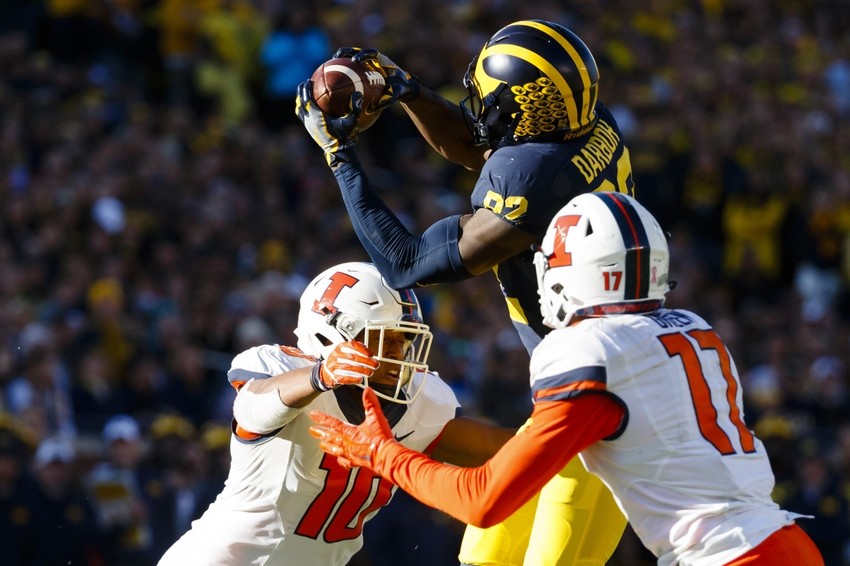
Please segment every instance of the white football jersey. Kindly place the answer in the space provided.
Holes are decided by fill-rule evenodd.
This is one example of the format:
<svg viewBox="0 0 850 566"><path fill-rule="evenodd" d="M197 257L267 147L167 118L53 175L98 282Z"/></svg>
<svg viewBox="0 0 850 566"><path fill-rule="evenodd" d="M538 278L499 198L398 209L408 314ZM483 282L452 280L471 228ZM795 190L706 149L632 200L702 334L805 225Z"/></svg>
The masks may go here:
<svg viewBox="0 0 850 566"><path fill-rule="evenodd" d="M161 559L158 566L185 566L191 564L210 566L304 566L344 565L361 548L363 524L389 502L396 486L363 468L343 469L334 457L324 453L308 430L313 423L307 412L317 410L347 421L339 402L358 403L362 415L361 388L343 388L321 394L278 432L254 443L231 435L231 468L222 492L206 511ZM420 373L412 379L425 381L423 389L392 428L402 445L423 452L438 436L447 422L455 417L459 404L451 388L434 373ZM235 357L229 375L232 382L270 376L316 363L295 349L267 345L249 349ZM344 399L342 389L349 390Z"/></svg>
<svg viewBox="0 0 850 566"><path fill-rule="evenodd" d="M596 380L623 402L627 410L622 429L613 437L596 443L579 454L586 467L609 487L639 538L659 559L659 565L679 564L717 566L745 553L799 515L782 510L770 499L775 480L764 447L744 423L741 386L736 367L720 338L702 318L688 311L663 309L649 315L626 315L587 319L573 326L551 332L534 352L531 361L531 387L536 392L546 391L549 400L565 399L577 393L569 383Z"/></svg>

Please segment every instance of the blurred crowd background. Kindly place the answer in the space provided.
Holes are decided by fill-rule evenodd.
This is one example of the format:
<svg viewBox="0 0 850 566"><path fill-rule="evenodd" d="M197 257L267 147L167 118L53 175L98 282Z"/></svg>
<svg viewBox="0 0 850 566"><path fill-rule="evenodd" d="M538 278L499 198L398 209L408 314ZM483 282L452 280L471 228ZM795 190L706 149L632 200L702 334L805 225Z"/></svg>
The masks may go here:
<svg viewBox="0 0 850 566"><path fill-rule="evenodd" d="M786 508L816 517L801 522L833 566L850 564L850 294L850 3L846 0L624 0L511 2L499 0L0 0L0 548L8 565L150 566L219 492L229 463L228 444L232 398L225 375L234 354L259 343L293 344L299 295L314 274L340 261L368 260L350 226L334 178L293 112L295 87L340 46L377 47L451 100L463 97L461 80L470 60L497 29L517 19L546 18L570 27L589 45L601 70L600 99L616 114L631 152L638 196L671 232L672 276L679 281L667 304L696 310L713 323L730 348L744 383L747 422L767 444L777 479L776 500ZM437 340L430 363L456 391L467 413L509 425L520 425L530 410L527 363L492 274L456 285L417 290ZM444 161L425 144L401 110L391 107L357 143L376 187L413 230L420 231L445 214L467 212L475 175ZM352 564L359 566L454 564L463 526L401 494L366 528L367 544ZM611 564L651 564L651 559L629 531Z"/></svg>

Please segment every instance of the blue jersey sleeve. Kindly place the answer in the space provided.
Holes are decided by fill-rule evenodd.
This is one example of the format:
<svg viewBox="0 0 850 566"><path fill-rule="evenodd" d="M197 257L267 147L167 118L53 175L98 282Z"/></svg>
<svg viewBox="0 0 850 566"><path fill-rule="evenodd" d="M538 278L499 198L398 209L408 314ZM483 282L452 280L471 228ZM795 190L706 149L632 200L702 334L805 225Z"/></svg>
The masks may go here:
<svg viewBox="0 0 850 566"><path fill-rule="evenodd" d="M363 169L352 150L345 150L347 159L333 170L340 187L343 199L356 234L373 262L390 286L397 289L429 284L455 282L471 277L462 262L458 246L460 236L459 215L450 216L436 222L420 235L412 235L374 191Z"/></svg>

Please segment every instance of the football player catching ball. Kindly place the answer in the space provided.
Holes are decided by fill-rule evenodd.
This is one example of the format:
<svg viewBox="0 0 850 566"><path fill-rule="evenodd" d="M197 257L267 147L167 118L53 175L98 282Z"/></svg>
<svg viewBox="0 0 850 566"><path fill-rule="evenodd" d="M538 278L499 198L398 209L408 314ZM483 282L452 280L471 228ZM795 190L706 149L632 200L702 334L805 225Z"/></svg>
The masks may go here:
<svg viewBox="0 0 850 566"><path fill-rule="evenodd" d="M374 191L354 149L362 99L354 95L351 114L336 119L323 114L312 99L310 80L300 85L295 112L324 153L340 187L342 197L358 237L377 268L394 288L454 282L495 270L513 322L529 353L549 331L539 313L531 245L541 243L551 215L576 195L602 190L634 195L630 158L614 117L598 99L599 72L591 51L577 35L554 21L526 20L512 23L494 33L471 63L463 80L468 95L457 105L420 84L417 78L374 49L342 48L334 56L375 61L385 74L388 90L381 106L399 102L427 142L448 159L480 173L471 195L471 214L444 217L420 234L411 234ZM575 458L539 494L503 523L484 530L468 527L459 556L465 564L602 566L613 555L627 522L604 485Z"/></svg>

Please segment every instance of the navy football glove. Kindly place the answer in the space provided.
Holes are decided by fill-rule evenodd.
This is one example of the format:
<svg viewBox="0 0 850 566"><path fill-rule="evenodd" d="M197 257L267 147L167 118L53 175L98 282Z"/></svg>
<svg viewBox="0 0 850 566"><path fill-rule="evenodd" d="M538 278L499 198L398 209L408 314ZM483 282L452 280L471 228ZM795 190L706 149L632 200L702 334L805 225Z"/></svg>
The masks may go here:
<svg viewBox="0 0 850 566"><path fill-rule="evenodd" d="M332 168L348 160L347 156L339 154L341 151L355 146L358 129L358 121L362 108L363 94L358 92L351 93L351 112L339 118L333 118L323 113L314 100L312 94L312 80L308 80L298 85L295 112L313 139L324 152L327 163Z"/></svg>
<svg viewBox="0 0 850 566"><path fill-rule="evenodd" d="M363 63L371 62L384 76L387 87L387 94L383 95L379 101L377 107L384 108L398 101L403 102L409 102L415 99L420 93L420 85L418 77L407 72L394 63L390 58L373 48L365 49L354 47L344 47L337 50L333 57L337 58L342 57L351 58L355 61Z"/></svg>

